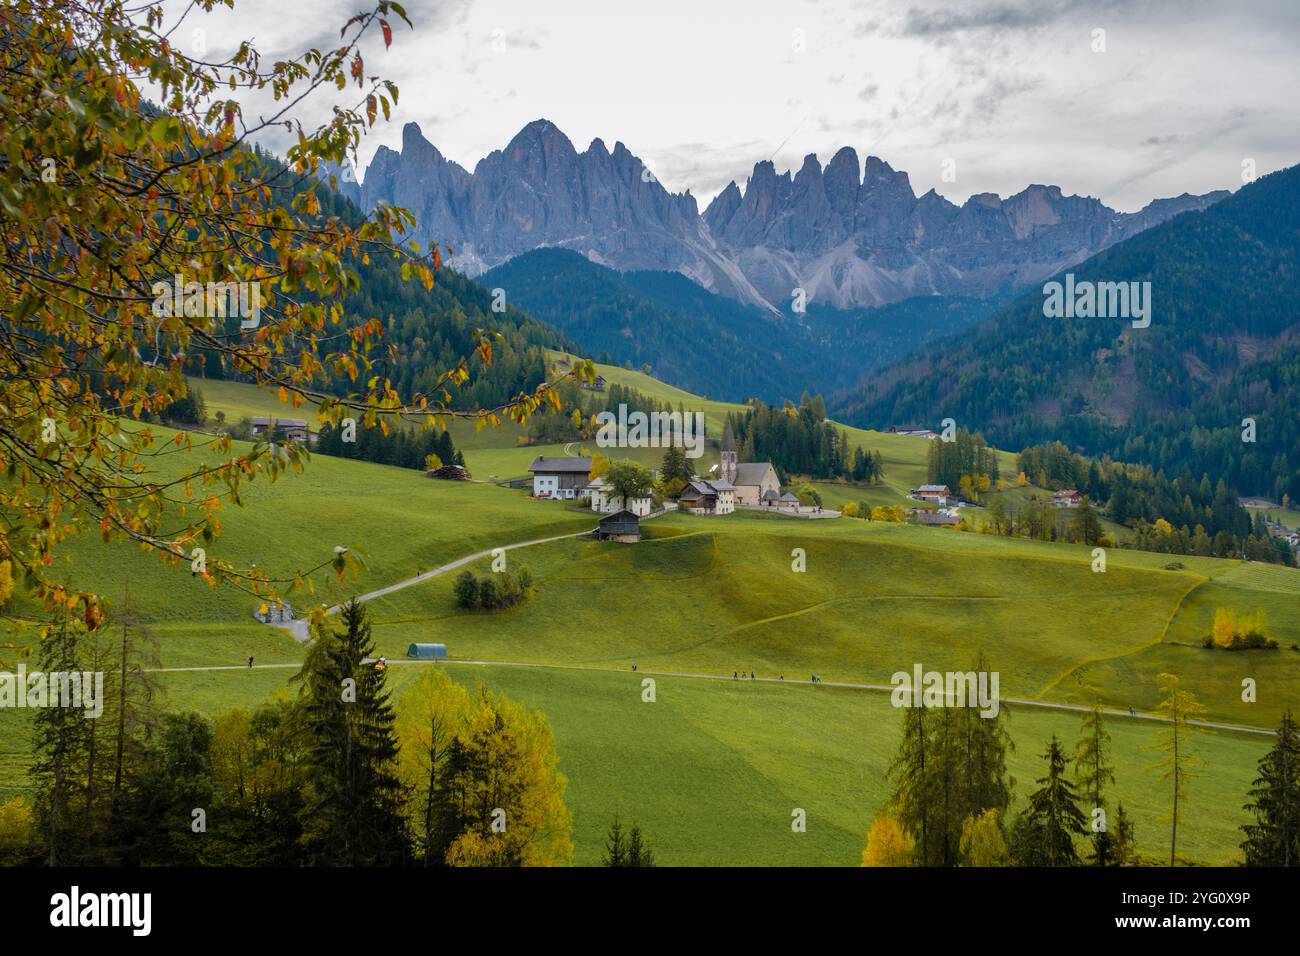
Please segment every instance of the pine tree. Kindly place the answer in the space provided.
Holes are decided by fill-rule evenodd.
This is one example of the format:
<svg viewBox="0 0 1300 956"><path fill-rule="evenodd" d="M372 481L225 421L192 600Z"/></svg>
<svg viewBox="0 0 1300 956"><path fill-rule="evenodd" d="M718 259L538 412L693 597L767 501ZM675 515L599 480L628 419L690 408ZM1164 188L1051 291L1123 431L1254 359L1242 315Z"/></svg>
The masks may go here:
<svg viewBox="0 0 1300 956"><path fill-rule="evenodd" d="M1109 755L1111 737L1104 727L1102 708L1098 704L1085 714L1083 721L1083 734L1076 746L1075 773L1084 797L1091 802L1094 812L1105 808L1104 794L1106 783L1115 781ZM1101 828L1094 830L1092 860L1098 866L1107 866L1114 859L1114 841L1107 824L1103 824Z"/></svg>
<svg viewBox="0 0 1300 956"><path fill-rule="evenodd" d="M627 850L623 836L620 820L615 816L607 839L605 856L603 862L604 867L620 867L627 866Z"/></svg>
<svg viewBox="0 0 1300 956"><path fill-rule="evenodd" d="M1116 865L1126 865L1132 862L1136 855L1134 830L1132 822L1126 812L1122 803L1118 803L1114 820L1113 835L1113 842L1111 846L1112 857Z"/></svg>
<svg viewBox="0 0 1300 956"><path fill-rule="evenodd" d="M1274 747L1259 761L1259 774L1253 783L1245 809L1253 815L1255 821L1242 826L1247 839L1241 844L1248 866L1266 866L1287 867L1300 865L1300 736L1291 711L1287 710L1283 715Z"/></svg>
<svg viewBox="0 0 1300 956"><path fill-rule="evenodd" d="M1088 497L1084 496L1074 513L1073 530L1075 538L1080 542L1091 545L1099 541L1103 533L1103 529L1094 507Z"/></svg>
<svg viewBox="0 0 1300 956"><path fill-rule="evenodd" d="M66 707L42 707L34 710L34 736L33 761L30 773L35 794L39 837L46 863L51 867L74 865L82 859L82 842L77 837L84 797L81 781L84 773L86 736L90 723L80 711ZM41 641L38 660L43 673L79 671L80 667L75 625L65 619L49 629Z"/></svg>
<svg viewBox="0 0 1300 956"><path fill-rule="evenodd" d="M969 700L961 710L962 726L963 801L958 809L963 817L978 816L991 809L995 811L999 825L1011 801L1014 779L1008 776L1006 768L1007 751L1014 751L1014 744L1006 728L1007 712L1000 706L995 714L985 715L977 701ZM977 656L974 675L990 673L990 664L982 652Z"/></svg>
<svg viewBox="0 0 1300 956"><path fill-rule="evenodd" d="M654 855L644 840L638 824L634 823L628 839L626 867L655 867Z"/></svg>
<svg viewBox="0 0 1300 956"><path fill-rule="evenodd" d="M1048 775L1036 781L1043 786L1029 797L1028 806L1022 813L1013 829L1013 851L1018 863L1027 866L1075 866L1079 861L1072 837L1087 833L1086 820L1077 805L1078 797L1065 772L1066 760L1058 739L1054 734L1044 757L1048 766Z"/></svg>
<svg viewBox="0 0 1300 956"><path fill-rule="evenodd" d="M897 808L897 821L914 842L918 861L922 865L929 865L930 856L929 807L927 749L927 719L926 708L918 706L904 709L903 732L898 754L889 772L897 778L892 802Z"/></svg>
<svg viewBox="0 0 1300 956"><path fill-rule="evenodd" d="M666 450L663 458L659 479L663 484L676 480L689 481L693 476L693 471L686 457L684 449L678 446L669 446Z"/></svg>
<svg viewBox="0 0 1300 956"><path fill-rule="evenodd" d="M305 844L310 861L318 865L393 865L406 861L409 841L402 813L403 788L397 776L398 745L394 729L394 715L384 684L384 673L365 661L374 652L366 612L362 604L350 601L341 611L342 632L321 627L298 677L303 683L302 705L307 746L308 794L302 817Z"/></svg>

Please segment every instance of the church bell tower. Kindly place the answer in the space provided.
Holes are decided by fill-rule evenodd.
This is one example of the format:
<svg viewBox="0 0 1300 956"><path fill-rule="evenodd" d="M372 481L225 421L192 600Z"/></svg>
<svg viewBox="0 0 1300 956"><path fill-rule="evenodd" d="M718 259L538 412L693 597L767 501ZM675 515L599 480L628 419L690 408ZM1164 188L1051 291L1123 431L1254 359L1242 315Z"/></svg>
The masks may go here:
<svg viewBox="0 0 1300 956"><path fill-rule="evenodd" d="M737 455L734 437L730 421L728 421L724 429L720 453L720 478L734 485L737 472Z"/></svg>

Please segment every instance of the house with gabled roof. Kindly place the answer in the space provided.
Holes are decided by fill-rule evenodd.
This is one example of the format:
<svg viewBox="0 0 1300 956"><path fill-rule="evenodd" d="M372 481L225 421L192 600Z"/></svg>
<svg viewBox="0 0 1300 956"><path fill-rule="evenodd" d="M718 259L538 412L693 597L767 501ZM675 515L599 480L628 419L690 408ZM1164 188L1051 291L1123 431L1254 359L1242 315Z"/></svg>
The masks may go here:
<svg viewBox="0 0 1300 956"><path fill-rule="evenodd" d="M1074 489L1063 489L1053 493L1053 504L1058 507L1065 507L1069 508L1078 507L1082 501L1083 495L1078 491Z"/></svg>
<svg viewBox="0 0 1300 956"><path fill-rule="evenodd" d="M947 484L924 484L912 491L911 496L919 500L936 503L940 505L946 505L952 494Z"/></svg>
<svg viewBox="0 0 1300 956"><path fill-rule="evenodd" d="M710 515L725 515L733 512L735 508L735 487L724 479L694 479L684 488L679 496L679 507L693 514Z"/></svg>
<svg viewBox="0 0 1300 956"><path fill-rule="evenodd" d="M652 509L652 498L648 496L633 499L629 502L625 502L622 496L614 494L603 475L594 479L580 491L582 497L589 497L591 509L595 512L611 514L625 508L640 517L648 516Z"/></svg>
<svg viewBox="0 0 1300 956"><path fill-rule="evenodd" d="M533 476L533 496L539 498L573 499L579 497L581 492L588 484L588 478L592 465L592 459L587 457L558 457L538 456L528 469Z"/></svg>
<svg viewBox="0 0 1300 956"><path fill-rule="evenodd" d="M634 543L639 541L641 537L639 517L629 510L623 509L603 517L599 520L596 535L598 540Z"/></svg>

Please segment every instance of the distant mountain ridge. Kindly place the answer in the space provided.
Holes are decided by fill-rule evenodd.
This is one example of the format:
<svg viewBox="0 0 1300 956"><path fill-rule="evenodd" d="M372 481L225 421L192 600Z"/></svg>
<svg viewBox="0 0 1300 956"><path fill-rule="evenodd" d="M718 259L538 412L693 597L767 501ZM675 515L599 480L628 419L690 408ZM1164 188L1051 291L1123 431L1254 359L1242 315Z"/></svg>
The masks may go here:
<svg viewBox="0 0 1300 956"><path fill-rule="evenodd" d="M1300 308L1294 292L1300 283L1300 169L1299 165L1261 178L1205 212L1168 221L1070 267L1078 282L1150 282L1152 308L1150 326L1140 329L1124 318L1048 318L1042 288L1026 291L964 334L873 373L861 386L831 398L831 411L849 423L880 426L897 421L936 423L947 416L1008 449L1059 439L1073 449L1149 463L1170 473L1223 477L1239 493L1300 500Z"/></svg>
<svg viewBox="0 0 1300 956"><path fill-rule="evenodd" d="M838 310L812 304L806 313L782 316L709 292L680 273L663 270L642 270L620 273L568 249L544 248L527 252L477 277L482 285L502 289L508 302L554 327L577 344L584 354L615 363L648 368L662 380L710 398L742 401L756 396L773 405L806 392L828 392L856 385L870 369L907 354L941 336L969 326L993 310L993 301L924 295L874 310Z"/></svg>
<svg viewBox="0 0 1300 956"><path fill-rule="evenodd" d="M669 194L644 163L619 141L611 152L599 138L581 153L554 123L540 119L525 126L505 147L484 157L471 172L444 157L413 122L404 127L400 152L381 146L360 182L341 182L340 189L367 211L382 201L402 205L417 216L416 240L451 246L450 264L472 277L537 247L563 247L618 270L678 271L713 292L770 310L787 310L795 287L804 289L809 301L838 308L874 307L928 294L985 298L1021 289L1182 212L1206 208L1226 195L1224 191L1157 200L1135 214L1118 213L1094 198L1064 195L1058 186L1034 185L1004 200L991 193L974 195L959 207L932 190L917 198L906 173L871 155L862 163L852 147L841 148L823 170L815 155L807 156L798 172L778 174L770 160L757 163L743 191L734 181L701 212L691 193Z"/></svg>

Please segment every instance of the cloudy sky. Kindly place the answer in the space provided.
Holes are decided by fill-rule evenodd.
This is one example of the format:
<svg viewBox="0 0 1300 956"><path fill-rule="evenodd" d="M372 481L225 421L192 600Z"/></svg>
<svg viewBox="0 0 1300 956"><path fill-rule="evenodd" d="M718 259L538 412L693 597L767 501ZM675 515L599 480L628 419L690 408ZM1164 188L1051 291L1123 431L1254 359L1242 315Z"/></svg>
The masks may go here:
<svg viewBox="0 0 1300 956"><path fill-rule="evenodd" d="M1053 183L1129 212L1157 197L1239 187L1247 158L1261 174L1300 162L1299 5L1295 0L1123 0L930 0L914 4L868 0L562 0L407 0L414 29L397 26L391 50L376 44L367 51L366 68L398 83L402 96L391 122L368 135L359 154L363 168L380 144L399 148L402 124L414 120L443 154L470 169L534 118L553 120L582 151L594 137L626 143L672 192L689 189L704 203L734 178L743 186L755 161L772 158L780 172L815 152L824 163L845 144L908 172L917 195L932 187L958 203L976 192L1014 193L1031 183ZM368 0L236 0L236 10L187 19L177 38L183 47L201 27L210 53L228 52L251 37L267 61L312 47L337 44L339 27ZM304 106L304 122L328 116L329 90Z"/></svg>

